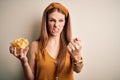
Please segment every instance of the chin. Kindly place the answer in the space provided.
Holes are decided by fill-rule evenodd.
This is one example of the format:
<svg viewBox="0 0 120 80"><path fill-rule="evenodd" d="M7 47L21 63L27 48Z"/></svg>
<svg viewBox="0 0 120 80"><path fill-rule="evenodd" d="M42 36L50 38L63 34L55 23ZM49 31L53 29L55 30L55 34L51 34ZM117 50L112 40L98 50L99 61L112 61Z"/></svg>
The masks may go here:
<svg viewBox="0 0 120 80"><path fill-rule="evenodd" d="M61 35L58 33L54 33L50 35L54 37L56 37Z"/></svg>

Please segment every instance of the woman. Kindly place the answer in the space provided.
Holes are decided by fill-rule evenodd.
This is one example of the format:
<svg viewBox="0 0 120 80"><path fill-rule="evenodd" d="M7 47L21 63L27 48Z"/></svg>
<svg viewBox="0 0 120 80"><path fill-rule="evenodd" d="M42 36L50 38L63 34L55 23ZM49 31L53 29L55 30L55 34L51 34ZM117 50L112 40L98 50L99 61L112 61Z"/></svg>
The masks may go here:
<svg viewBox="0 0 120 80"><path fill-rule="evenodd" d="M28 59L26 55L28 51L28 47L27 49L22 49L19 51L14 47L10 47L10 52L20 60L23 68L26 80L74 80L73 74L73 70L74 71L78 73L80 72L83 66L82 59L82 57L80 53L81 49L81 41L77 38L72 40L71 37L71 31L70 18L68 10L62 5L59 3L51 3L45 10L43 15L41 29L41 35L39 39L35 41L32 42L30 46L30 59L28 64ZM18 54L20 55L15 55Z"/></svg>

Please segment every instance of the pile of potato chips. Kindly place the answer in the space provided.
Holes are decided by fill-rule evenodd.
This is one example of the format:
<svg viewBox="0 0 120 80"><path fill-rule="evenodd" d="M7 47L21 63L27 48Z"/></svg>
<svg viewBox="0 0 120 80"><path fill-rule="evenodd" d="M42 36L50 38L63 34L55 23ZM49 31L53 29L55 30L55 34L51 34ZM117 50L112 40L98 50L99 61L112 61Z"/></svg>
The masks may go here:
<svg viewBox="0 0 120 80"><path fill-rule="evenodd" d="M19 39L15 39L13 42L12 40L11 46L15 47L20 49L20 48L24 49L24 48L28 47L29 43L29 41L27 39L23 38L18 38Z"/></svg>

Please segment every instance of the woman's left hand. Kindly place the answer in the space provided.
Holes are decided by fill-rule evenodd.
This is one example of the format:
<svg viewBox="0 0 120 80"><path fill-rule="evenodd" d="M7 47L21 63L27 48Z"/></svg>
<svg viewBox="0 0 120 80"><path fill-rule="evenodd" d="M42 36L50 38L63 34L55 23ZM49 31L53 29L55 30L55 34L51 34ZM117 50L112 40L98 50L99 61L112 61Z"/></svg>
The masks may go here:
<svg viewBox="0 0 120 80"><path fill-rule="evenodd" d="M80 52L82 47L81 42L82 41L77 38L76 38L72 40L67 46L69 52L72 58L76 60L74 61L77 61L81 59L82 58Z"/></svg>

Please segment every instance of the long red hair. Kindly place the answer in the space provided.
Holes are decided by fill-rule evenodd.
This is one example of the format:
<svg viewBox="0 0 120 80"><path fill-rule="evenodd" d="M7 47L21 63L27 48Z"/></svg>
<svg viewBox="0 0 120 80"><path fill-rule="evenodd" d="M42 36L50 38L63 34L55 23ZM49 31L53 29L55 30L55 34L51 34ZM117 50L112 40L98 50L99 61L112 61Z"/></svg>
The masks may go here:
<svg viewBox="0 0 120 80"><path fill-rule="evenodd" d="M42 43L42 48L41 49L43 57L44 57L44 50L46 47L48 42L49 34L47 28L47 19L49 14L55 11L57 11L65 15L65 25L62 32L61 31L60 38L60 47L59 52L57 58L57 62L55 75L57 75L62 69L65 63L66 57L67 46L70 41L72 37L71 27L70 20L69 12L68 11L66 15L65 11L63 11L63 7L64 8L67 10L65 7L58 3L53 3L51 4L50 4L45 10L43 14L41 28L41 32L40 36L38 40L39 41ZM62 6L62 8L56 7L54 7L48 10L49 6L53 5L52 4L56 4L60 6Z"/></svg>

